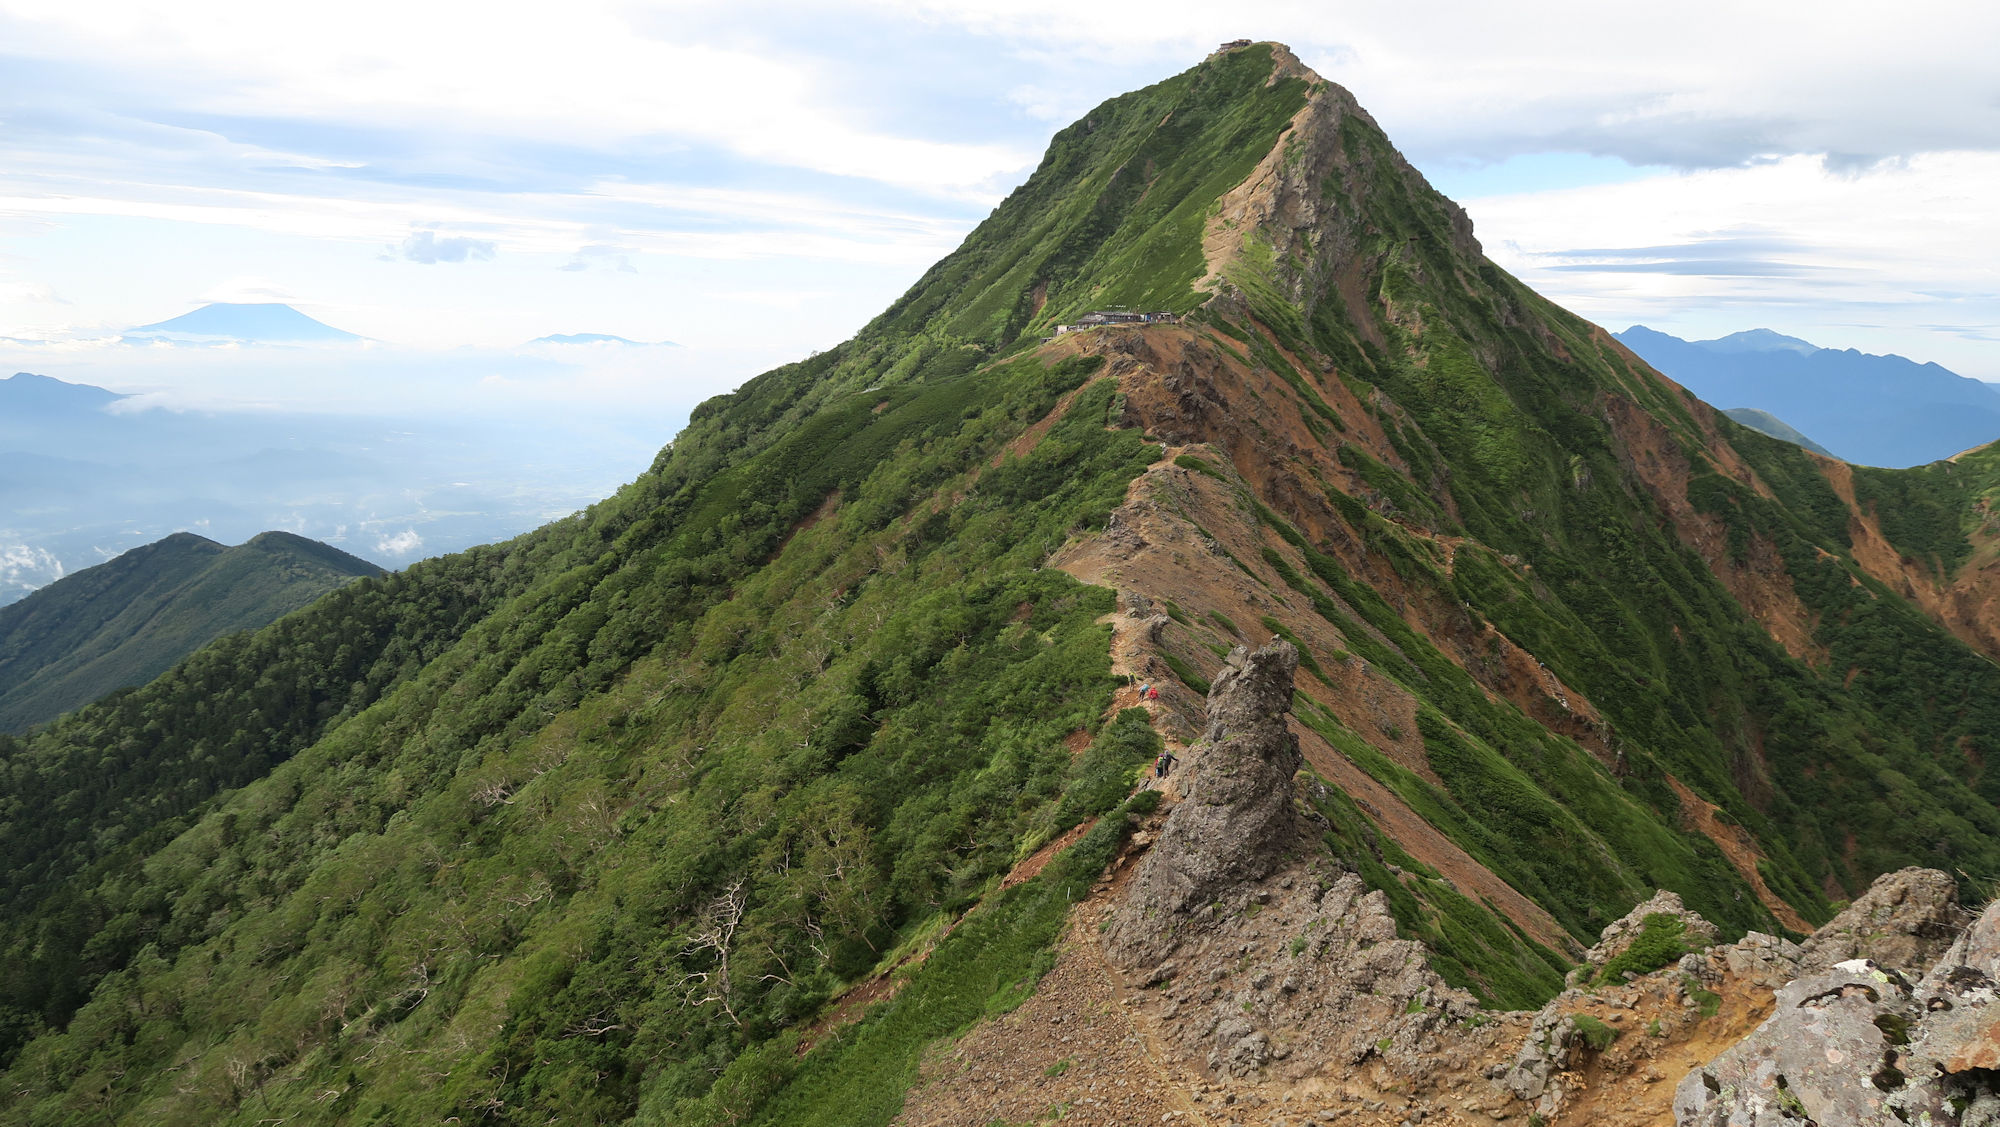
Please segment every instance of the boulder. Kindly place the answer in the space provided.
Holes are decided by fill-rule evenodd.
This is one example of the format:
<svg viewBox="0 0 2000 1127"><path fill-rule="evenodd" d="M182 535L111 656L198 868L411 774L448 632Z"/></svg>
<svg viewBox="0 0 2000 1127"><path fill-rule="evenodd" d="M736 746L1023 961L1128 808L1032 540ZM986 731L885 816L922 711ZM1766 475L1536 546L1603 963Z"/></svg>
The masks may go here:
<svg viewBox="0 0 2000 1127"><path fill-rule="evenodd" d="M1820 973L1800 978L1778 991L1774 1013L1753 1034L1686 1077L1675 1091L1674 1110L1678 1127L1778 1127L1806 1120L1824 1127L1872 1127L1891 1121L1886 1098L1905 1083L1897 1064L1903 1034L1916 1012L1910 984L1895 972L1865 960L1852 960Z"/></svg>
<svg viewBox="0 0 2000 1127"><path fill-rule="evenodd" d="M1676 1091L1674 1106L1678 1127L1771 1127L1808 1119L1822 1127L1859 1127L1898 1123L1987 1127L2000 1125L2000 905L1995 903L1952 939L1949 921L1963 918L1947 879L1931 870L1906 870L1881 877L1866 895L1805 943L1801 963L1806 972L1777 992L1773 1014L1748 1037L1687 1077ZM1914 985L1899 968L1864 957L1813 967L1840 950L1877 951L1906 963L1943 942L1943 953Z"/></svg>
<svg viewBox="0 0 2000 1127"><path fill-rule="evenodd" d="M1913 977L1926 972L1965 929L1970 915L1959 905L1955 880L1938 870L1909 867L1878 877L1867 891L1802 944L1800 974L1820 973L1850 959L1865 958Z"/></svg>

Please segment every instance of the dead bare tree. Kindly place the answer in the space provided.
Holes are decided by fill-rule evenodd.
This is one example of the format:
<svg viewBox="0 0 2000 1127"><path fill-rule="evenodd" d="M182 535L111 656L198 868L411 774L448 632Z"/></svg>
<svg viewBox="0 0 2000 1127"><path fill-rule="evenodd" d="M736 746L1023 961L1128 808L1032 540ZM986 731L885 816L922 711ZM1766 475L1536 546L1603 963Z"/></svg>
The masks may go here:
<svg viewBox="0 0 2000 1127"><path fill-rule="evenodd" d="M734 952L735 936L746 910L748 897L743 879L738 878L704 908L700 926L681 953L682 957L699 956L706 951L713 960L713 967L707 970L687 972L680 983L689 1004L697 1007L715 1003L739 1028L742 1023L734 1009L734 996L730 963Z"/></svg>

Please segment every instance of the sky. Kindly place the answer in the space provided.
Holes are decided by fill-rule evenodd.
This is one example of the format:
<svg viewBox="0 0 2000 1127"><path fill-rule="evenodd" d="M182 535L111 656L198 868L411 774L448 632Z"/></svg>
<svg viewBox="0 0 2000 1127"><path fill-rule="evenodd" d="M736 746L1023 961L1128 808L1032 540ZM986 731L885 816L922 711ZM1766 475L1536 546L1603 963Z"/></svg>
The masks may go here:
<svg viewBox="0 0 2000 1127"><path fill-rule="evenodd" d="M2000 7L1962 2L1759 4L1184 2L1074 4L1074 0L838 0L821 3L514 3L0 0L0 365L146 394L161 402L349 410L390 401L413 410L596 413L664 443L692 403L848 336L909 286L1032 170L1051 134L1101 101L1190 67L1226 38L1278 39L1356 95L1431 182L1468 208L1488 255L1558 302L1615 330L1639 322L1694 339L1762 326L1831 346L1896 353L2000 381ZM216 301L282 301L375 343L326 354L135 347L115 334ZM522 347L552 333L613 333L651 346Z"/></svg>

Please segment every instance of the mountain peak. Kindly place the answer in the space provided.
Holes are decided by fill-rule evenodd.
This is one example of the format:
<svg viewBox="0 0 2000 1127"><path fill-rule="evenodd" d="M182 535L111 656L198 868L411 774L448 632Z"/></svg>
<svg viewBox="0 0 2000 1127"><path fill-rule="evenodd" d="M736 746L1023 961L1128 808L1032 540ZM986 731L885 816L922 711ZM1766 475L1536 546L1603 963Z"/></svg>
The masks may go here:
<svg viewBox="0 0 2000 1127"><path fill-rule="evenodd" d="M1802 339L1781 334L1769 329L1759 328L1736 332L1716 339L1691 342L1700 347L1716 353L1772 352L1794 352L1805 355L1822 350L1818 347Z"/></svg>
<svg viewBox="0 0 2000 1127"><path fill-rule="evenodd" d="M180 316L128 330L127 336L154 339L229 340L256 343L358 342L366 338L325 324L283 303L242 303L214 302Z"/></svg>

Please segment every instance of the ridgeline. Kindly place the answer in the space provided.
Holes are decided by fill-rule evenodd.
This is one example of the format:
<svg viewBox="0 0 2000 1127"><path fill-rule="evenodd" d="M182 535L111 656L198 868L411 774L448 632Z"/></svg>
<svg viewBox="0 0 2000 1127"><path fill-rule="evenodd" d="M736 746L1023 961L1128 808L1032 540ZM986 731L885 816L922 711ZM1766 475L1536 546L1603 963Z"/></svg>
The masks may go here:
<svg viewBox="0 0 2000 1127"><path fill-rule="evenodd" d="M2 1117L14 1123L889 1123L952 1039L1032 999L1069 924L1123 894L1099 879L1163 799L1138 779L1163 745L1199 765L1207 692L1239 645L1291 644L1304 851L1258 869L1321 875L1292 935L1264 935L1249 902L1200 920L1299 957L1338 905L1372 927L1339 957L1427 950L1430 968L1402 967L1393 1015L1472 1026L1549 1000L1603 929L1665 887L1730 938L1813 929L1880 873L1915 863L1979 875L2000 871L2000 667L1987 598L2000 453L1913 471L1859 471L1733 423L1486 260L1464 213L1429 187L1349 95L1271 44L1250 44L1100 107L1057 135L1036 173L899 301L845 344L707 402L642 477L591 509L516 540L353 583L260 631L215 642L156 679L0 746ZM1276 1078L1278 1039L1187 1070ZM1043 337L1091 310L1122 306L1183 316Z"/></svg>

